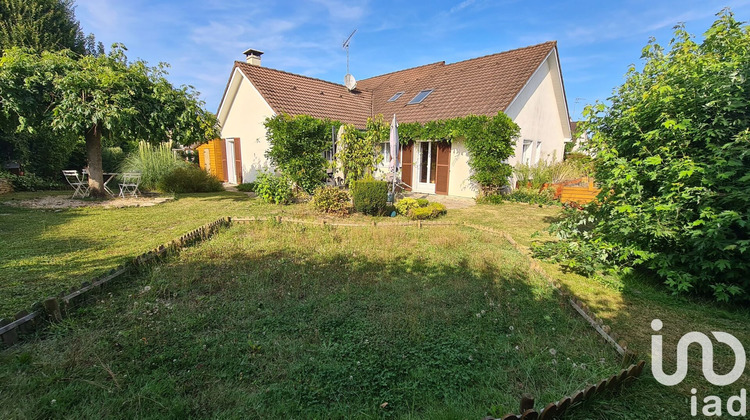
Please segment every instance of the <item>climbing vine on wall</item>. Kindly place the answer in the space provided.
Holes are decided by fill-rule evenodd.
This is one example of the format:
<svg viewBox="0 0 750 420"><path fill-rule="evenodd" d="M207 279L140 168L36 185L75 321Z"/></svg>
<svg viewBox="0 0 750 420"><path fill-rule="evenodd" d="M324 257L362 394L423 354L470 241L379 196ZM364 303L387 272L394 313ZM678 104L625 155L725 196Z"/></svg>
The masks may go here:
<svg viewBox="0 0 750 420"><path fill-rule="evenodd" d="M412 122L399 124L399 139L402 144L407 144L412 141L423 140L446 141L450 143L457 139L463 140L469 154L469 164L473 171L472 178L479 186L483 195L493 194L506 185L513 169L505 161L514 154L515 141L519 134L519 127L505 113L500 112L493 117L472 115L452 119L432 121L424 123Z"/></svg>

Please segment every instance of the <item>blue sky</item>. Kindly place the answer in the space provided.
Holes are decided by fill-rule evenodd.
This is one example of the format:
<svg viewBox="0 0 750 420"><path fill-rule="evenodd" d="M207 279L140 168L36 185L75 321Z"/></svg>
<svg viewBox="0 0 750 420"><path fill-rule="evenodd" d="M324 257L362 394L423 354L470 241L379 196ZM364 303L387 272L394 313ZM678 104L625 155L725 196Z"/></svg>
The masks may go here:
<svg viewBox="0 0 750 420"><path fill-rule="evenodd" d="M356 28L350 49L350 71L358 79L438 61L454 62L557 39L570 113L577 120L585 104L610 97L613 88L621 84L629 64L639 64L641 50L652 35L662 46L669 43L675 23L684 22L689 32L700 35L708 28L721 8L730 7L739 21L750 21L750 0L725 1L695 0L557 1L465 0L418 2L350 0L272 1L180 0L77 0L76 15L86 33L92 32L107 46L117 41L126 45L131 59L141 58L153 65L163 61L171 64L169 79L174 83L192 85L199 91L209 110L216 112L234 61L244 59L242 52L250 47L264 51L263 66L342 83L346 70L346 55L341 43Z"/></svg>

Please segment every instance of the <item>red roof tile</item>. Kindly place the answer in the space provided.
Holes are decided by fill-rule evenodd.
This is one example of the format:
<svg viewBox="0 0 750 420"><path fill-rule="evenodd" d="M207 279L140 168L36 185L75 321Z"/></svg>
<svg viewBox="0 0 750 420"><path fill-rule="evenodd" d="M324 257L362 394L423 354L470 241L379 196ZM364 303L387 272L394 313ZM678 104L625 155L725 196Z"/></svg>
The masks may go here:
<svg viewBox="0 0 750 420"><path fill-rule="evenodd" d="M234 63L253 84L276 113L285 113L293 115L307 114L317 118L328 118L354 124L359 127L364 127L367 119L371 114L371 92L350 92L345 86L321 80L264 67L256 66L241 62Z"/></svg>
<svg viewBox="0 0 750 420"><path fill-rule="evenodd" d="M373 91L373 113L388 116L396 113L399 121L407 122L416 121L423 122L472 115L494 115L506 109L550 52L556 45L555 41L450 64L437 63L362 80L358 83L361 89ZM407 105L422 89L435 89L421 104ZM392 95L401 91L405 93L395 102L386 102Z"/></svg>
<svg viewBox="0 0 750 420"><path fill-rule="evenodd" d="M234 63L260 92L275 112L282 112L294 115L305 114L320 118L334 119L364 127L367 118L373 115L382 114L387 117L396 113L400 122L423 122L465 116L470 114L491 116L506 109L550 52L557 46L555 40L545 43L450 64L439 62L386 74L358 81L358 91L350 92L345 86L317 79L239 62ZM407 105L423 88L435 90L420 104ZM393 102L387 102L396 92L405 92L400 98Z"/></svg>

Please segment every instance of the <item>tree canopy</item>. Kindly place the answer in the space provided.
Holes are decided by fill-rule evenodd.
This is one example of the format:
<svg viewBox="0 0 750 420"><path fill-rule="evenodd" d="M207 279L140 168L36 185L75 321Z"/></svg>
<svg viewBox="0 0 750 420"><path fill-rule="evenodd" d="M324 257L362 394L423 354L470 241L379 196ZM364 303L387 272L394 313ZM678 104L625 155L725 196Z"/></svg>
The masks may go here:
<svg viewBox="0 0 750 420"><path fill-rule="evenodd" d="M50 126L59 136L75 138L85 137L92 190L95 194L102 194L101 141L103 135L113 134L123 138L153 142L174 141L185 144L207 140L217 135L216 117L202 108L203 103L191 87L174 88L166 78L166 64L150 67L143 61L128 62L123 45L114 45L108 55L77 57L69 51L44 52L40 55L30 50L15 48L8 50L0 61L0 99L2 106L4 129L13 128L14 133L32 133Z"/></svg>
<svg viewBox="0 0 750 420"><path fill-rule="evenodd" d="M576 244L579 254L598 255L601 262L650 270L662 279L673 291L709 294L722 301L748 301L750 295L750 140L750 30L725 9L705 34L700 44L682 26L678 26L667 50L653 40L643 49L644 69L629 68L625 83L616 90L610 105L596 104L585 111L585 129L593 134L589 146L595 154L596 178L602 189L598 204L591 205L559 226L561 232Z"/></svg>
<svg viewBox="0 0 750 420"><path fill-rule="evenodd" d="M68 49L79 54L90 53L99 54L103 53L103 47L95 42L93 35L85 36L74 13L74 4L72 0L0 0L0 52L13 47L20 47L32 49L39 52L44 51L56 51Z"/></svg>

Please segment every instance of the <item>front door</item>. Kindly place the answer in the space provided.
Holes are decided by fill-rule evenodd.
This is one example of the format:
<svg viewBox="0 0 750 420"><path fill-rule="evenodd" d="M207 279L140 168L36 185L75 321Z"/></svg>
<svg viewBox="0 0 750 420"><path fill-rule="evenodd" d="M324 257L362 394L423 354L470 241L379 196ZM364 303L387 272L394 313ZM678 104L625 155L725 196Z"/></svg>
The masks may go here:
<svg viewBox="0 0 750 420"><path fill-rule="evenodd" d="M435 193L435 186L437 166L436 164L437 156L437 148L434 142L418 142L418 166L417 179L415 191L418 192L433 194Z"/></svg>
<svg viewBox="0 0 750 420"><path fill-rule="evenodd" d="M234 139L226 139L227 175L227 182L231 184L237 184L237 177L235 167L235 152Z"/></svg>

